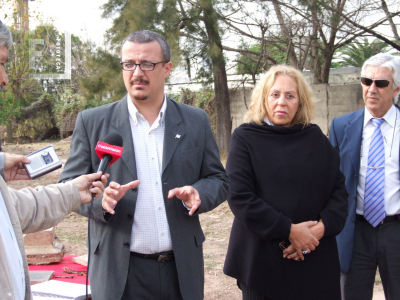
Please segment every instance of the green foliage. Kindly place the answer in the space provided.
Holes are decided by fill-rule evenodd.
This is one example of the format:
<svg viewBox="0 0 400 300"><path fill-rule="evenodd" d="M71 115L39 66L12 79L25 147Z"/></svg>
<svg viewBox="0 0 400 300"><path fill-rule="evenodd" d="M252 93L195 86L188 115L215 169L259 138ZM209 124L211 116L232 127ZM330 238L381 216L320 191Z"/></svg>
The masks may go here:
<svg viewBox="0 0 400 300"><path fill-rule="evenodd" d="M379 39L375 39L370 43L367 38L360 39L354 41L356 42L344 46L338 49L335 54L334 59L339 60L330 66L333 67L348 67L352 66L357 67L362 67L363 63L369 58L379 53L388 51L389 45L384 42L380 41Z"/></svg>
<svg viewBox="0 0 400 300"><path fill-rule="evenodd" d="M178 102L182 102L182 103L190 105L195 106L204 110L205 110L208 115L210 120L210 124L212 128L213 134L216 135L217 130L216 125L217 127L216 120L217 116L216 115L216 110L215 93L213 89L205 88L197 91L193 91L189 89L182 89L181 94L168 94L168 97Z"/></svg>
<svg viewBox="0 0 400 300"><path fill-rule="evenodd" d="M253 74L253 72L256 74L262 73L263 71L268 69L272 64L265 65L259 64L257 70L256 69L258 58L255 54L251 54L243 55L237 55L238 66L237 64L236 70L238 74ZM285 63L286 57L286 52L279 50L276 46L272 45L268 45L265 50L264 53L273 58L277 63L281 64ZM261 55L261 43L249 45L243 42L238 49L247 49L258 53Z"/></svg>
<svg viewBox="0 0 400 300"><path fill-rule="evenodd" d="M6 71L8 75L9 84L5 89L7 92L5 96L5 106L0 117L0 123L10 125L10 120L18 116L19 108L28 106L35 101L35 93L40 86L39 82L29 78L30 69L29 66L29 41L31 36L28 32L11 27L11 31L14 42L9 52L9 61L6 65Z"/></svg>
<svg viewBox="0 0 400 300"><path fill-rule="evenodd" d="M111 101L116 101L122 98L127 93L122 78L122 71L120 63L120 59L117 54L113 54L99 48L94 48L88 47L85 54L86 60L84 63L85 67L91 71L80 77L78 81L83 93L83 96L88 100L93 100L100 102L107 98L111 98Z"/></svg>
<svg viewBox="0 0 400 300"><path fill-rule="evenodd" d="M112 47L119 53L122 42L129 34L135 31L145 29L159 32L169 43L171 47L172 53L177 54L179 53L178 37L179 33L176 25L179 21L176 9L176 0L167 0L163 1L151 0L146 1L134 0L110 0L102 6L104 18L113 18L113 26L107 32L108 39ZM172 59L174 66L179 60L179 54Z"/></svg>
<svg viewBox="0 0 400 300"><path fill-rule="evenodd" d="M87 109L103 105L111 102L110 100L102 101L96 101L95 99L87 100L83 95L79 93L74 93L73 89L66 89L61 95L54 105L54 110L57 115L62 119L62 117L68 114L73 115L71 114L76 114L81 111Z"/></svg>
<svg viewBox="0 0 400 300"><path fill-rule="evenodd" d="M3 90L0 94L1 101L0 102L0 122L8 126L11 125L14 119L19 116L20 112L19 111L19 107L20 107L18 98L17 100L15 96L15 95L11 93L7 90Z"/></svg>

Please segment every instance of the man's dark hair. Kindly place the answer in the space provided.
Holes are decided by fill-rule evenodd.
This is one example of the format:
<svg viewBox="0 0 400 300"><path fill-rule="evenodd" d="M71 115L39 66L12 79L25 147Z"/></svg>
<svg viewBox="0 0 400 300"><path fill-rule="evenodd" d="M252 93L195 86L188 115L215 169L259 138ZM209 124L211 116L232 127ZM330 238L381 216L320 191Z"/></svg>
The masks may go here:
<svg viewBox="0 0 400 300"><path fill-rule="evenodd" d="M157 41L160 45L161 46L165 62L169 62L171 58L171 54L170 47L166 40L159 34L155 32L148 30L138 30L140 31L136 31L131 34L123 41L122 46L128 41L130 42L142 44L145 43L149 43L155 41Z"/></svg>

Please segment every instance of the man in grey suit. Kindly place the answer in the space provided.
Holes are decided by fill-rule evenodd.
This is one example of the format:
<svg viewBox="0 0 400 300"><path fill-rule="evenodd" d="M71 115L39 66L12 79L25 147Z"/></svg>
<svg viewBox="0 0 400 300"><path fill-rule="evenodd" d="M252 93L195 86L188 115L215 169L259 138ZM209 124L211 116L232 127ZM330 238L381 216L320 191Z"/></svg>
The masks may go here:
<svg viewBox="0 0 400 300"><path fill-rule="evenodd" d="M95 201L93 210L94 220L91 230L91 256L90 279L92 295L95 300L122 299L187 299L194 300L204 298L204 273L202 245L205 239L199 221L199 214L210 211L226 199L229 180L220 161L219 152L209 124L208 116L203 110L173 101L164 95L164 82L172 68L169 45L159 34L143 30L129 35L122 45L121 60L124 81L128 94L120 101L79 113L71 144L70 155L60 179L64 181L97 169L99 162L95 149L96 143L110 133L119 133L124 141L122 158L108 169L112 182L105 192L102 199ZM88 206L79 210L82 215L88 216Z"/></svg>

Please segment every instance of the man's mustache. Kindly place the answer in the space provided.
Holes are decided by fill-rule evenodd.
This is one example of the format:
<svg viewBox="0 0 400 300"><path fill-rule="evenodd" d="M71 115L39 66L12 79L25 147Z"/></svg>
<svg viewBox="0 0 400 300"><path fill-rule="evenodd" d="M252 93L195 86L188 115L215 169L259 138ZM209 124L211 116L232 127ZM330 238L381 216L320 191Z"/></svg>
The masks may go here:
<svg viewBox="0 0 400 300"><path fill-rule="evenodd" d="M148 80L141 78L135 78L131 80L130 83L132 84L141 83L148 84L149 82Z"/></svg>

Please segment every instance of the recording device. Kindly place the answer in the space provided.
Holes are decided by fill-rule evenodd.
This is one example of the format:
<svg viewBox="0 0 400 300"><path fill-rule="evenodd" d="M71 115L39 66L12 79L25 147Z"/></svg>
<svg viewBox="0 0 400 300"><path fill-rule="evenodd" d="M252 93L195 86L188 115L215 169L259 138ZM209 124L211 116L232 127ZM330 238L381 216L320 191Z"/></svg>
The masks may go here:
<svg viewBox="0 0 400 300"><path fill-rule="evenodd" d="M113 164L117 160L121 157L123 150L122 146L123 142L122 138L119 134L115 133L110 133L104 138L104 142L99 141L96 146L95 150L100 159L100 163L97 172L102 171L102 174L104 174L107 168Z"/></svg>
<svg viewBox="0 0 400 300"><path fill-rule="evenodd" d="M24 164L24 168L25 168L28 174L31 179L35 179L51 172L57 169L61 168L62 164L58 156L57 155L53 146L50 145L35 151L26 156L30 159L30 163Z"/></svg>

